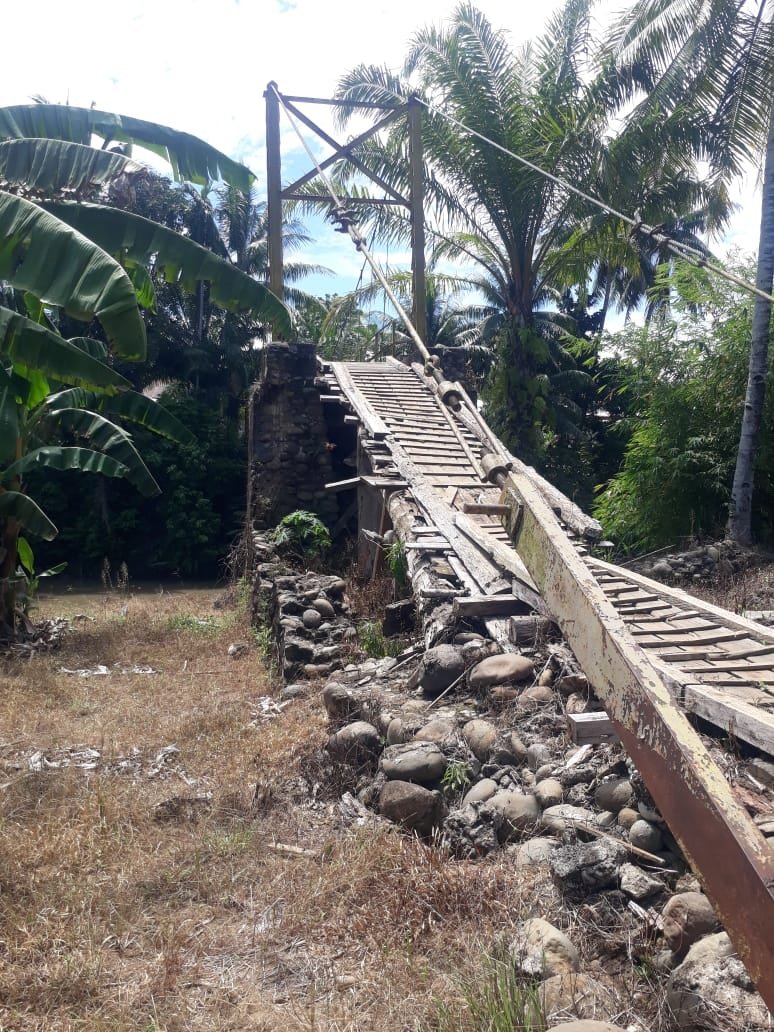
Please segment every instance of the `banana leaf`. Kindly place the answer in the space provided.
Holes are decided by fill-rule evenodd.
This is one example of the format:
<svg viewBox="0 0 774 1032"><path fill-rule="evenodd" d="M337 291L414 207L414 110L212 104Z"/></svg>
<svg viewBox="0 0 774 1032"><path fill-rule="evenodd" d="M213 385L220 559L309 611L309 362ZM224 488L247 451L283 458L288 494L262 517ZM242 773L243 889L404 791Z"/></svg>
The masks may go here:
<svg viewBox="0 0 774 1032"><path fill-rule="evenodd" d="M143 359L146 352L145 328L138 307L133 285L120 264L91 240L37 205L22 198L0 191L0 279L6 279L16 288L31 292L35 297L62 307L72 317L85 321L99 319L116 353L125 359Z"/></svg>
<svg viewBox="0 0 774 1032"><path fill-rule="evenodd" d="M64 338L14 311L0 306L0 355L10 359L18 373L22 375L38 373L57 381L110 393L131 385L129 381L114 370Z"/></svg>
<svg viewBox="0 0 774 1032"><path fill-rule="evenodd" d="M25 188L51 194L59 194L64 191L79 192L106 184L123 175L144 171L144 166L118 153L101 150L77 143L48 139L26 138L0 141L0 182L8 184L24 184Z"/></svg>
<svg viewBox="0 0 774 1032"><path fill-rule="evenodd" d="M54 394L46 403L50 411L55 411L69 407L94 410L109 417L120 417L136 423L157 434L179 444L186 445L196 444L196 437L190 430L158 402L132 390L124 391L117 395L99 397L86 390L74 388Z"/></svg>
<svg viewBox="0 0 774 1032"><path fill-rule="evenodd" d="M80 408L55 408L53 411L58 425L88 439L96 448L120 462L126 467L125 478L147 497L155 496L161 493L161 489L143 461L127 432L103 416L96 412Z"/></svg>
<svg viewBox="0 0 774 1032"><path fill-rule="evenodd" d="M54 524L31 498L17 491L0 491L0 518L16 520L24 529L46 540L52 540L59 532Z"/></svg>
<svg viewBox="0 0 774 1032"><path fill-rule="evenodd" d="M256 178L249 169L197 137L159 124L114 113L63 105L31 104L0 108L0 139L16 139L25 137L50 138L88 145L93 134L107 141L135 143L159 155L171 165L176 180L188 180L203 186L220 179L247 192Z"/></svg>
<svg viewBox="0 0 774 1032"><path fill-rule="evenodd" d="M83 472L100 473L107 476L118 477L125 476L128 471L126 466L117 460L99 451L77 446L44 446L33 450L4 469L0 474L0 478L5 482L9 482L32 469L41 467L58 470L72 470Z"/></svg>
<svg viewBox="0 0 774 1032"><path fill-rule="evenodd" d="M147 262L154 254L156 267L169 283L179 283L192 290L197 282L207 281L210 288L210 298L213 303L231 312L249 312L255 319L271 321L278 335L288 335L293 331L289 310L268 288L207 249L176 232L133 213L92 203L45 202L45 209L80 232L120 261Z"/></svg>
<svg viewBox="0 0 774 1032"><path fill-rule="evenodd" d="M19 434L18 408L16 402L16 392L10 371L0 365L0 463L14 456L16 444Z"/></svg>

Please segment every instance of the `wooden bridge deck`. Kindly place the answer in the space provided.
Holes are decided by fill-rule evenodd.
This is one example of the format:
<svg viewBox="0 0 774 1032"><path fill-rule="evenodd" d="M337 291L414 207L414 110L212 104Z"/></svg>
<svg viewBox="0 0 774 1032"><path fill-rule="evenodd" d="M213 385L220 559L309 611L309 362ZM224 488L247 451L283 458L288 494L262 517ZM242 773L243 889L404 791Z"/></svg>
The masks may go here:
<svg viewBox="0 0 774 1032"><path fill-rule="evenodd" d="M511 597L515 613L524 610L517 604L540 596L498 515L465 512L465 507L498 505L501 490L487 481L482 465L482 443L438 398L435 382L424 375L421 366L408 367L391 359L384 363L332 363L328 388L340 392L361 423L373 471L389 490L390 482L405 484L423 516L406 547L432 552L448 561L462 586L458 599L501 596L501 604L488 606L502 633ZM574 542L604 593L624 621L633 638L663 672L678 705L774 756L774 631L688 595L586 554L581 541Z"/></svg>

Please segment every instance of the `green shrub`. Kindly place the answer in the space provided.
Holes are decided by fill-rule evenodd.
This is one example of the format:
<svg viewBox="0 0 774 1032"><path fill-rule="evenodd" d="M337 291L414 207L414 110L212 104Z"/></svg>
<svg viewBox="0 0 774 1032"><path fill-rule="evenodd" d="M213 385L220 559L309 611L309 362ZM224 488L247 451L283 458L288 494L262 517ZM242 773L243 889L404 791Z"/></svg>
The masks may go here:
<svg viewBox="0 0 774 1032"><path fill-rule="evenodd" d="M273 542L281 551L307 559L322 557L331 545L330 533L322 521L313 513L303 510L297 510L287 515L279 522L272 535Z"/></svg>

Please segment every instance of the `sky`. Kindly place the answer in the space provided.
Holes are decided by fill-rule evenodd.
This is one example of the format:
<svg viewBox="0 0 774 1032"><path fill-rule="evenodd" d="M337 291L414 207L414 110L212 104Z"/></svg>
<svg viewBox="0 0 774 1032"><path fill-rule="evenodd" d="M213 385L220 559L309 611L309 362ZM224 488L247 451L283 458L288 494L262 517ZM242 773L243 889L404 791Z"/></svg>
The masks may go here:
<svg viewBox="0 0 774 1032"><path fill-rule="evenodd" d="M400 67L410 36L425 25L437 24L452 13L456 0L374 0L370 4L355 0L170 0L134 0L129 4L89 0L26 0L13 5L13 37L31 44L4 48L0 86L0 106L30 102L32 95L41 95L49 101L102 109L158 122L196 135L247 164L258 176L258 193L265 197L264 92L268 81L275 80L283 94L332 97L339 77L361 62ZM318 293L341 292L354 286L363 262L349 241L328 227L315 225L316 243L302 257L334 269L336 276L308 282L306 288ZM497 28L507 30L513 46L539 35L557 2L477 0L477 6ZM742 209L735 217L725 244L755 250L760 201L752 174L737 192ZM283 117L282 136L283 180L307 170L307 159L290 124ZM600 0L597 14L603 25L626 0ZM306 109L322 122L326 108ZM316 153L325 156L330 152L321 144Z"/></svg>

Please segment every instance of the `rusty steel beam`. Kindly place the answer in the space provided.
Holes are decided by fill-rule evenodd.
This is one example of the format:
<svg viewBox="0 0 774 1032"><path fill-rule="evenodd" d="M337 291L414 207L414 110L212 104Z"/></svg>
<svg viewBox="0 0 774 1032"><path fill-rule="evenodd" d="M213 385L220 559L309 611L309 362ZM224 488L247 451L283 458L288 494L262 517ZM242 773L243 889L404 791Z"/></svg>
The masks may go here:
<svg viewBox="0 0 774 1032"><path fill-rule="evenodd" d="M586 565L574 550L551 509L527 477L518 473L495 477L502 489L501 501L510 512L502 519L523 561L606 709L622 742L641 773L652 796L705 889L740 956L767 1005L774 1010L774 850L732 794L731 787L672 698L664 676L638 645Z"/></svg>

